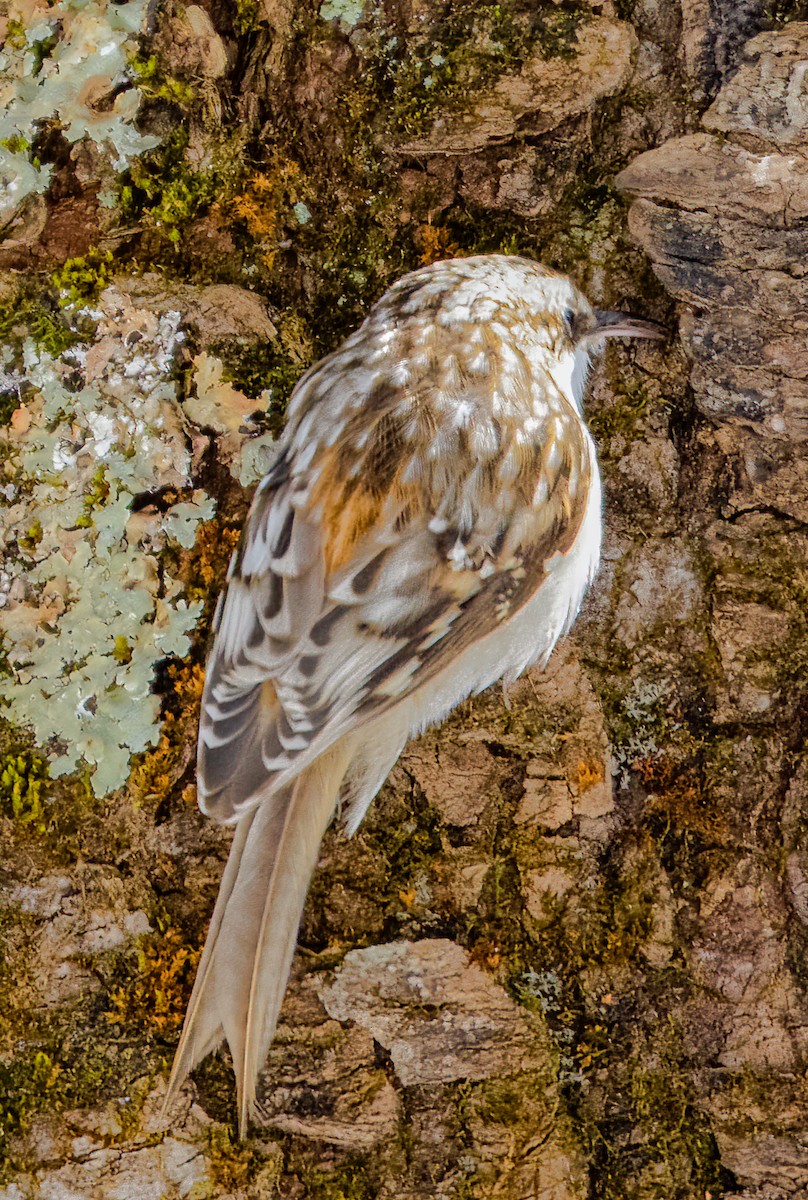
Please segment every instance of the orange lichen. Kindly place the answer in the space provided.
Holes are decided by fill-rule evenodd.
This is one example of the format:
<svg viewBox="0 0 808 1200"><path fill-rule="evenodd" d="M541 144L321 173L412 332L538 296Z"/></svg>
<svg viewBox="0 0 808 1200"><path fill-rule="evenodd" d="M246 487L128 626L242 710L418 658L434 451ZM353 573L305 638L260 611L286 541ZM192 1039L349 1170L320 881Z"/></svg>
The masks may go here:
<svg viewBox="0 0 808 1200"><path fill-rule="evenodd" d="M470 960L486 969L494 971L502 964L503 954L502 947L488 938L483 938L476 942L470 952Z"/></svg>
<svg viewBox="0 0 808 1200"><path fill-rule="evenodd" d="M253 175L245 191L233 199L232 207L236 217L244 223L250 236L258 243L264 264L271 269L277 251L283 225L293 205L302 200L305 189L300 166L278 155L264 173Z"/></svg>
<svg viewBox="0 0 808 1200"><path fill-rule="evenodd" d="M136 975L109 995L111 1009L105 1014L108 1021L128 1023L137 1022L162 1034L174 1032L182 1023L194 975L201 953L201 948L187 944L177 930L169 929L163 933L145 935L138 949L138 961Z"/></svg>
<svg viewBox="0 0 808 1200"><path fill-rule="evenodd" d="M604 781L604 772L602 763L587 761L582 759L577 762L573 783L578 794L582 794Z"/></svg>
<svg viewBox="0 0 808 1200"><path fill-rule="evenodd" d="M204 683L204 668L201 664L185 661L169 667L168 674L173 684L172 705L165 714L160 739L154 750L147 752L131 774L131 786L134 793L144 799L155 800L162 799L171 789L189 765L194 753L198 715ZM195 789L187 787L182 792L183 799L189 792L195 799Z"/></svg>
<svg viewBox="0 0 808 1200"><path fill-rule="evenodd" d="M226 526L217 518L202 524L198 529L195 544L185 563L181 566L180 577L185 587L185 593L190 601L201 600L212 609L220 587L224 582L231 557L238 546L241 534L239 529Z"/></svg>
<svg viewBox="0 0 808 1200"><path fill-rule="evenodd" d="M633 765L649 793L646 803L647 811L663 814L680 827L711 839L719 839L727 834L728 828L726 820L700 785L695 764L681 762L668 755L658 753L635 761Z"/></svg>
<svg viewBox="0 0 808 1200"><path fill-rule="evenodd" d="M192 657L172 663L166 672L172 688L165 698L161 734L156 747L141 756L131 775L130 786L134 795L140 799L152 801L164 798L181 779L191 764L195 753L196 729L204 682L204 666ZM224 582L231 557L239 543L240 531L214 519L199 526L193 549L182 558L178 573L189 601L203 601L208 613L212 612L219 591ZM192 804L195 800L195 789L189 784L183 787L180 797ZM115 648L123 653L124 645Z"/></svg>
<svg viewBox="0 0 808 1200"><path fill-rule="evenodd" d="M420 252L420 263L425 266L439 260L454 257L459 252L459 246L453 240L449 231L443 227L437 227L430 224L421 224L415 231L413 239L417 248Z"/></svg>

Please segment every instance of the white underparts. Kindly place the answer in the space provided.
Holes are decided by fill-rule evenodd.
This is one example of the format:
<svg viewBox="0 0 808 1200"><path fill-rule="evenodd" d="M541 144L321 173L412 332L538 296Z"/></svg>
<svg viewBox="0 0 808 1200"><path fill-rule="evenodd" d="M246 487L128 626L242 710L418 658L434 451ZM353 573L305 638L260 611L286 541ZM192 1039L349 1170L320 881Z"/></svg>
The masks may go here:
<svg viewBox="0 0 808 1200"><path fill-rule="evenodd" d="M569 551L554 558L544 582L523 607L480 641L469 647L437 677L402 703L408 710L409 733L413 735L440 721L465 697L481 691L500 678L513 681L532 663L546 663L556 643L571 627L587 589L596 572L600 558L602 521L602 495L594 445L590 440L591 473L586 511L575 541Z"/></svg>

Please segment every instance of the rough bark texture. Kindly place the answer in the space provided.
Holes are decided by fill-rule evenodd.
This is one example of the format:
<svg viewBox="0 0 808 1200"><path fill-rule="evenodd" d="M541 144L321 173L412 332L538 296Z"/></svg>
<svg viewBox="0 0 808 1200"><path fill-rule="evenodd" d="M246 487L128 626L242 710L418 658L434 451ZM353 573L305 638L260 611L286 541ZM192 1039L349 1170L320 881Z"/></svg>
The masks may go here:
<svg viewBox="0 0 808 1200"><path fill-rule="evenodd" d="M702 0L490 5L394 0L382 7L352 3L169 4L154 14L140 123L162 141L118 182L117 203L98 201L110 174L86 143L66 144L55 126L39 133L55 172L48 192L21 203L0 240L0 325L12 339L44 310L57 322L51 273L83 254L82 299L114 284L140 311L179 312L188 338L177 380L194 484L218 500L218 515L170 565L209 619L250 491L237 482L246 413L262 406L261 431L277 430L294 377L355 325L370 302L404 269L450 254L499 249L529 254L571 273L596 304L658 318L671 330L666 344L610 349L594 380L589 409L607 481L604 566L573 634L544 671L476 699L408 749L354 840L329 832L304 919L296 968L260 1090L265 1124L244 1144L234 1142L232 1077L224 1057L199 1067L166 1131L155 1116L229 839L194 808L192 754L206 621L190 653L157 673L165 720L159 745L136 758L128 785L100 801L79 778L47 780L31 742L11 727L4 731L0 808L0 1147L0 1200L143 1200L281 1197L310 1200L700 1200L808 1198L808 899L806 709L808 609L808 353L808 28L799 5ZM142 520L172 501L163 488L138 500ZM13 429L24 423L19 394L2 410Z"/></svg>

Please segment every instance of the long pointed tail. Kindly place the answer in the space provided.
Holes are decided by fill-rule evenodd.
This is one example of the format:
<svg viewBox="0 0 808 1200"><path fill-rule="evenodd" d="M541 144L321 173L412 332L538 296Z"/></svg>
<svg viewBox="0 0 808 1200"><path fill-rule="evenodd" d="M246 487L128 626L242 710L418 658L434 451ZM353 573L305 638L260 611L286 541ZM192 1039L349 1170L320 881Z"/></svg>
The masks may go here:
<svg viewBox="0 0 808 1200"><path fill-rule="evenodd" d="M331 749L280 792L265 801L238 823L175 1057L162 1112L166 1112L190 1070L225 1038L230 1046L236 1075L240 1134L244 1134L254 1109L256 1081L274 1034L293 956L300 917L322 837L335 809L337 795L350 758L350 748L341 742Z"/></svg>

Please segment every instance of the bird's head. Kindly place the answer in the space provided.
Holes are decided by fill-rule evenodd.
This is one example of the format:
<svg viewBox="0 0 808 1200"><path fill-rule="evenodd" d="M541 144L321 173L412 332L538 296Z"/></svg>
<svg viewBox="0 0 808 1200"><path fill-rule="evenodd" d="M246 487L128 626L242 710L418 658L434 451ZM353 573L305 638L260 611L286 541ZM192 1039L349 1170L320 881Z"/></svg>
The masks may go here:
<svg viewBox="0 0 808 1200"><path fill-rule="evenodd" d="M567 395L571 393L579 409L592 356L601 351L609 338L637 338L662 339L666 335L658 325L622 312L595 308L569 277L548 270L537 264L530 264L529 287L524 296L536 325L549 329L552 340L553 359L550 370Z"/></svg>
<svg viewBox="0 0 808 1200"><path fill-rule="evenodd" d="M583 348L588 354L601 349L606 339L615 337L660 339L666 336L656 323L634 317L622 311L610 311L593 307L572 280L568 277L525 259L501 259L504 264L518 263L523 285L519 300L529 308L535 321L549 326L555 335L559 351L566 349L575 351Z"/></svg>

